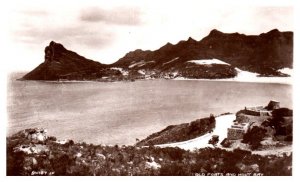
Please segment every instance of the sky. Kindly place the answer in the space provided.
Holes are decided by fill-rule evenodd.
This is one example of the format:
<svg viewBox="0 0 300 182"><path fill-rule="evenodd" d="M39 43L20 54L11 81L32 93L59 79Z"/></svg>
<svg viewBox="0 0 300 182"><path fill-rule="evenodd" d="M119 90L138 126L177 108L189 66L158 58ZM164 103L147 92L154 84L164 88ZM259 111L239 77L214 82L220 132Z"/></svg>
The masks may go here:
<svg viewBox="0 0 300 182"><path fill-rule="evenodd" d="M51 40L63 44L67 49L72 50L87 58L107 64L115 62L129 52L137 49L150 50L155 50L169 42L175 44L181 40L186 40L190 37L200 40L209 34L212 29L217 29L220 31L229 33L236 32L247 34L258 34L269 31L275 28L281 31L293 31L293 15L294 9L290 4L250 3L240 3L240 1L195 1L191 0L177 1L136 1L132 0L122 1L115 0L106 1L102 0L94 1L59 1L55 0L51 1L39 1L33 0L21 1L13 0L4 5L6 26L5 37L9 64L6 64L7 69L13 71L30 71L44 61L44 48L48 45Z"/></svg>

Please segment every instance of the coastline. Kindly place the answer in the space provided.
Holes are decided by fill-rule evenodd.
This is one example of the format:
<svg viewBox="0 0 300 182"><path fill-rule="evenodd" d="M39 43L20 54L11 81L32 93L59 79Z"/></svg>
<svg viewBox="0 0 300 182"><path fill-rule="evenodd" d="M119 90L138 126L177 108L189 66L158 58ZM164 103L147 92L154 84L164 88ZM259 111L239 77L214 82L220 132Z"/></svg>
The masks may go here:
<svg viewBox="0 0 300 182"><path fill-rule="evenodd" d="M220 79L196 79L180 77L176 77L178 78L171 79L167 78L147 79L137 79L133 81L121 80L113 80L109 81L103 80L104 81L94 80L68 80L60 81L40 80L20 80L16 79L16 81L35 81L39 82L56 83L84 83L97 82L101 82L105 83L106 82L110 83L121 82L130 82L139 81L158 80L162 80L181 81L209 81L222 82L224 81L229 82L233 82L252 83L263 83L280 84L293 85L293 77L259 77L247 79L232 78Z"/></svg>
<svg viewBox="0 0 300 182"><path fill-rule="evenodd" d="M195 79L180 77L178 77L172 80L186 80L211 81L217 81L236 82L254 83L275 83L280 84L293 85L293 77L262 77L244 78L239 78L239 77L223 79Z"/></svg>
<svg viewBox="0 0 300 182"><path fill-rule="evenodd" d="M226 113L220 114L215 117L216 122L214 130L198 137L181 142L177 142L157 145L139 146L138 144L132 145L106 145L81 142L77 142L70 139L58 140L54 135L48 136L48 130L41 128L31 128L20 131L6 138L7 142L7 176L26 175L49 175L64 176L68 175L95 176L132 176L148 175L152 176L177 175L193 176L201 173L203 175L211 175L211 173L218 173L223 176L230 174L235 176L242 175L264 175L268 176L279 175L292 175L292 167L293 151L292 142L284 142L279 145L275 141L268 144L264 144L259 148L250 148L250 143L241 143L243 140L236 140L232 146L225 146L223 142L228 137L227 128L233 125L238 117L237 113ZM218 141L214 144L210 142L214 136L218 136Z"/></svg>
<svg viewBox="0 0 300 182"><path fill-rule="evenodd" d="M120 80L112 79L86 80L34 80L25 80L21 78L13 78L15 79L13 80L20 81L36 81L40 82L59 83L76 83L97 82L106 82L110 83L117 82L126 82L124 83L131 82L139 81L156 80L172 80L177 81L177 80L181 81L185 80L190 81L188 80L199 81L208 81L223 82L221 81L232 82L253 83L265 83L293 85L294 79L293 75L293 71L291 68L287 74L291 76L282 77L278 77L274 76L266 77L261 76L261 77L256 73L241 70L237 68L236 69L238 73L237 76L232 78L214 79L198 79L181 77L171 78L144 78L134 79ZM9 77L15 77L12 75L16 74L20 77L21 72L11 72L10 74L9 72ZM22 76L27 73L22 72Z"/></svg>

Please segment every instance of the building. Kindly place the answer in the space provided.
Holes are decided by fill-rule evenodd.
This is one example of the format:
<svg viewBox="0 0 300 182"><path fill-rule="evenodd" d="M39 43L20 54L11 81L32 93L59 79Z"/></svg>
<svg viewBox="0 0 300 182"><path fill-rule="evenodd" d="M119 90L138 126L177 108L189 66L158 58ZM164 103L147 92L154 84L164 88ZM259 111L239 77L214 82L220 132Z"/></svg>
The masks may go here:
<svg viewBox="0 0 300 182"><path fill-rule="evenodd" d="M245 107L244 112L244 113L248 115L259 116L271 116L271 111L270 111L266 109L262 106L257 106L255 107Z"/></svg>
<svg viewBox="0 0 300 182"><path fill-rule="evenodd" d="M247 133L248 130L251 123L251 125L256 123L256 121L252 121L246 117L242 115L239 115L239 119L237 115L237 119L235 122L227 131L227 139L231 140L235 140L242 139L245 133ZM256 116L260 116L254 119L258 121L262 118L266 118L261 116L271 116L273 110L281 108L280 107L280 102L272 100L271 100L268 105L269 106L264 107L262 106L250 107L246 107L240 112L246 115ZM245 117L243 118L241 120L241 117Z"/></svg>
<svg viewBox="0 0 300 182"><path fill-rule="evenodd" d="M271 116L271 112L276 109L279 109L280 107L280 102L273 100L272 99L266 107L261 106L251 107L245 107L244 111L242 112L248 115L259 116Z"/></svg>
<svg viewBox="0 0 300 182"><path fill-rule="evenodd" d="M267 108L269 110L273 110L281 108L280 107L280 102L273 100L271 100L268 105Z"/></svg>
<svg viewBox="0 0 300 182"><path fill-rule="evenodd" d="M228 128L227 133L227 139L231 140L235 140L242 139L245 133L248 131L249 127L249 123L239 123L235 122L234 125L231 126L231 128Z"/></svg>

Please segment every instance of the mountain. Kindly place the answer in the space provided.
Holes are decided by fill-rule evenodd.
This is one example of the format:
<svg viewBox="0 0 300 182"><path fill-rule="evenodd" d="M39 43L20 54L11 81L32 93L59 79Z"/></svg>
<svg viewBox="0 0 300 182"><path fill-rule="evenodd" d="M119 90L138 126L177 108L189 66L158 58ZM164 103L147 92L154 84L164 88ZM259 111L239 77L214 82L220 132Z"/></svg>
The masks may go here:
<svg viewBox="0 0 300 182"><path fill-rule="evenodd" d="M32 71L24 76L23 79L28 80L57 80L61 79L74 80L96 80L103 81L126 80L150 78L167 78L182 77L199 79L200 78L210 79L227 78L235 77L237 74L237 68L247 71L255 72L263 76L286 76L278 71L280 68L293 68L293 32L281 32L275 29L268 32L257 35L247 35L236 33L224 33L217 30L212 30L206 37L199 41L189 38L185 41L181 41L174 45L169 43L154 51L137 49L128 53L113 64L107 65L84 58L76 53L66 49L63 45L52 41L45 49L45 61Z"/></svg>
<svg viewBox="0 0 300 182"><path fill-rule="evenodd" d="M293 32L281 32L276 29L259 35L247 35L236 33L223 33L217 30L212 30L208 36L199 41L197 41L191 38L185 41L181 41L175 45L168 43L159 49L154 51L145 51L137 50L129 53L112 65L119 67L127 68L135 64L137 69L158 69L162 71L173 70L181 70L187 68L188 61L195 60L202 60L219 59L233 66L247 71L256 72L263 75L276 75L278 74L277 70L285 67L292 68L293 64ZM139 62L144 64L138 64Z"/></svg>
<svg viewBox="0 0 300 182"><path fill-rule="evenodd" d="M106 66L100 63L90 60L83 57L74 52L68 50L62 45L53 41L51 41L49 45L45 49L45 55L44 62L32 71L24 76L23 79L28 80L56 80L62 78L67 78L72 77L75 79L79 79L86 76L88 77L90 75L97 72Z"/></svg>

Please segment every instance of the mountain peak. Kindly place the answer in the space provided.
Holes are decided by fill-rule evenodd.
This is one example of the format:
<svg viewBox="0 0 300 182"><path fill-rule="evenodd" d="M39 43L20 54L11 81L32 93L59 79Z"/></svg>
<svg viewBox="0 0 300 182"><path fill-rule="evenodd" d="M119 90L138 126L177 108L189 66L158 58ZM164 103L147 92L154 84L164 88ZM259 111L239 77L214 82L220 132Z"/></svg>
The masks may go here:
<svg viewBox="0 0 300 182"><path fill-rule="evenodd" d="M165 46L172 46L173 44L172 45L169 41Z"/></svg>
<svg viewBox="0 0 300 182"><path fill-rule="evenodd" d="M85 79L84 73L97 73L98 70L103 68L103 65L101 63L97 62L87 59L82 56L78 55L77 53L66 49L62 44L51 41L48 46L46 46L44 51L45 53L44 58L44 62L23 77L26 80L57 80L61 78L65 78L66 75L68 75L68 79Z"/></svg>
<svg viewBox="0 0 300 182"><path fill-rule="evenodd" d="M277 29L274 29L268 32L266 33L279 33L281 32Z"/></svg>
<svg viewBox="0 0 300 182"><path fill-rule="evenodd" d="M172 47L174 45L172 44L168 42L169 43L166 43L163 47L162 45L161 49L166 49L167 47L167 49Z"/></svg>
<svg viewBox="0 0 300 182"><path fill-rule="evenodd" d="M277 29L274 29L264 34L271 35L279 35L280 33L281 32Z"/></svg>
<svg viewBox="0 0 300 182"><path fill-rule="evenodd" d="M260 36L268 38L275 37L277 37L281 35L281 33L278 29L274 29L270 31L265 33L260 34Z"/></svg>
<svg viewBox="0 0 300 182"><path fill-rule="evenodd" d="M209 36L221 35L224 33L216 29L214 29L210 31Z"/></svg>
<svg viewBox="0 0 300 182"><path fill-rule="evenodd" d="M49 44L50 45L46 47L51 47L55 49L57 49L66 50L62 44L60 43L58 43L52 40Z"/></svg>
<svg viewBox="0 0 300 182"><path fill-rule="evenodd" d="M189 37L187 41L188 42L198 42L196 40L191 37Z"/></svg>

